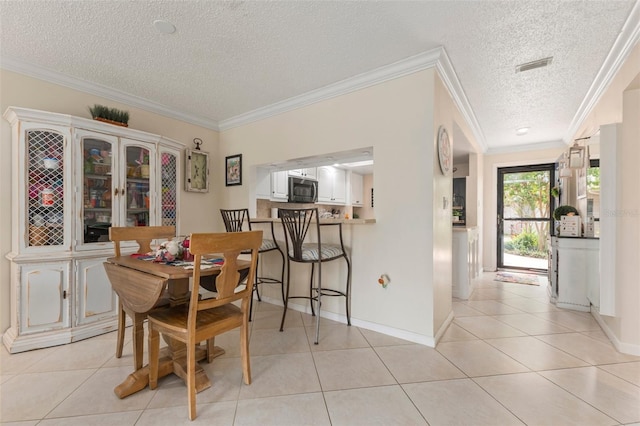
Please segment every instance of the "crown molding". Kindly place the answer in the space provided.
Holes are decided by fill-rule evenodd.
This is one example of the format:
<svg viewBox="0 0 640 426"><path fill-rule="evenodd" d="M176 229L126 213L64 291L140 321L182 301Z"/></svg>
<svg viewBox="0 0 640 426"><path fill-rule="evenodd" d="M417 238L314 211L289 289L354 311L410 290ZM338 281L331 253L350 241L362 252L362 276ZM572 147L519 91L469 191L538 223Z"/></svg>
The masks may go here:
<svg viewBox="0 0 640 426"><path fill-rule="evenodd" d="M610 51L595 78L577 111L565 135L564 140L566 145L570 144L579 128L587 118L610 84L619 71L630 54L640 40L640 1L636 1L631 11Z"/></svg>
<svg viewBox="0 0 640 426"><path fill-rule="evenodd" d="M240 126L329 99L344 95L355 91L410 74L435 66L442 50L438 48L401 60L320 88L270 105L247 112L219 122L219 126L221 131Z"/></svg>
<svg viewBox="0 0 640 426"><path fill-rule="evenodd" d="M478 144L482 152L487 152L486 140L472 108L461 85L454 68L444 48L441 48L441 53L436 65L438 71L441 79L448 90L460 112L466 121Z"/></svg>
<svg viewBox="0 0 640 426"><path fill-rule="evenodd" d="M213 130L219 131L218 123L216 121L187 114L170 109L165 106L100 84L88 82L84 80L69 76L32 64L4 55L0 57L0 68L10 71L25 75L51 83L63 86L119 102L154 113Z"/></svg>
<svg viewBox="0 0 640 426"><path fill-rule="evenodd" d="M561 149L563 150L567 148L566 143L562 140L555 140L557 141L552 141L532 143L526 144L515 145L503 147L489 148L484 154L488 156L493 155L506 154L520 152L528 152L544 150L551 149Z"/></svg>

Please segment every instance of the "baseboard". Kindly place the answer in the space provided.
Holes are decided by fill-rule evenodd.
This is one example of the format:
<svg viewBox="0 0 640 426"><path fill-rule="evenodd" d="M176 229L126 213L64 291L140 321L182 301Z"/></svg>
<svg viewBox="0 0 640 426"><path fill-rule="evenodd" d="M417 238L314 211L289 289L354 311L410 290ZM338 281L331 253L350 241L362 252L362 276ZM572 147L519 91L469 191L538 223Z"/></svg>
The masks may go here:
<svg viewBox="0 0 640 426"><path fill-rule="evenodd" d="M616 349L618 351L622 353L631 355L640 356L640 345L636 344L632 344L621 342L613 332L608 326L597 311L593 310L592 309L591 313L594 318L598 323L604 332Z"/></svg>

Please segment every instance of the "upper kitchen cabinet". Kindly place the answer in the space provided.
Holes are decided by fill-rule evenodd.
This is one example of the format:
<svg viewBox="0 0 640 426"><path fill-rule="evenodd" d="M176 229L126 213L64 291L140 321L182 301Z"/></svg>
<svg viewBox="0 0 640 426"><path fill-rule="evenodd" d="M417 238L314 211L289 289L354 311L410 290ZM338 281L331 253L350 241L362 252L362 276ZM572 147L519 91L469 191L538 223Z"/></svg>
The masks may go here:
<svg viewBox="0 0 640 426"><path fill-rule="evenodd" d="M317 170L316 166L311 168L306 168L290 170L288 172L289 175L303 177L315 179L317 178Z"/></svg>
<svg viewBox="0 0 640 426"><path fill-rule="evenodd" d="M22 108L9 107L3 117L12 124L13 187L11 252L6 256L11 262L12 307L10 328L3 334L3 342L11 353L67 343L117 329L117 300L101 263L113 253L113 245L108 238L109 226L177 225L180 179L180 144L160 136L82 118Z"/></svg>
<svg viewBox="0 0 640 426"><path fill-rule="evenodd" d="M346 204L346 174L345 170L336 168L331 166L323 166L317 168L318 189L318 203L335 204Z"/></svg>
<svg viewBox="0 0 640 426"><path fill-rule="evenodd" d="M354 206L363 206L364 193L364 189L363 176L359 174L355 173L351 173L351 204Z"/></svg>
<svg viewBox="0 0 640 426"><path fill-rule="evenodd" d="M271 173L271 199L274 201L288 201L288 171L280 171Z"/></svg>

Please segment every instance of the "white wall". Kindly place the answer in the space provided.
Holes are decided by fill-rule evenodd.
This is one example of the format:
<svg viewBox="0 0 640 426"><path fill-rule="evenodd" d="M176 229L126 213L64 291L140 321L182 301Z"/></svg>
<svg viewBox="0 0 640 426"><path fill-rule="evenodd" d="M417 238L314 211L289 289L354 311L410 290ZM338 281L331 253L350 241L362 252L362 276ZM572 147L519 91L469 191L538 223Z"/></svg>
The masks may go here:
<svg viewBox="0 0 640 426"><path fill-rule="evenodd" d="M212 152L214 159L217 155L218 133L214 131L132 107L68 88L0 69L0 114L4 113L7 107L14 106L43 110L89 118L88 106L97 103L129 111L131 118L129 124L131 128L165 136L193 148L192 140L197 137L204 141L203 149ZM12 152L11 127L5 120L0 119L0 139L2 154L0 158L0 332L4 332L10 325L10 263L5 257L11 250L11 230L12 218L11 193L13 182L11 158L13 158ZM220 230L211 219L216 210L222 173L213 173L210 193L204 194L182 192L178 226L180 233L186 234L195 230L206 231ZM196 204L199 208L190 208Z"/></svg>

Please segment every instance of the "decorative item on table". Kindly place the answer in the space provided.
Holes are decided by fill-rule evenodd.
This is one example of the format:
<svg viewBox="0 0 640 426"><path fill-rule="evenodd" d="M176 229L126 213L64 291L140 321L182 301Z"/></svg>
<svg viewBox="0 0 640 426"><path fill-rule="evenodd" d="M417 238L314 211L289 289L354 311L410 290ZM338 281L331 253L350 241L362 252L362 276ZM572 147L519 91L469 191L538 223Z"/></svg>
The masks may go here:
<svg viewBox="0 0 640 426"><path fill-rule="evenodd" d="M160 262L171 262L179 260L189 261L193 261L193 255L190 253L189 248L190 242L188 237L180 238L182 237L176 237L175 239L161 243L156 252L156 256L155 261Z"/></svg>
<svg viewBox="0 0 640 426"><path fill-rule="evenodd" d="M129 116L129 112L107 107L102 105L95 104L93 107L88 107L89 110L93 119L98 121L102 121L107 123L121 126L128 127Z"/></svg>
<svg viewBox="0 0 640 426"><path fill-rule="evenodd" d="M560 222L557 227L557 231L560 236L579 237L581 236L581 224L578 210L574 207L569 205L563 205L556 208L553 213L553 216L555 220Z"/></svg>

